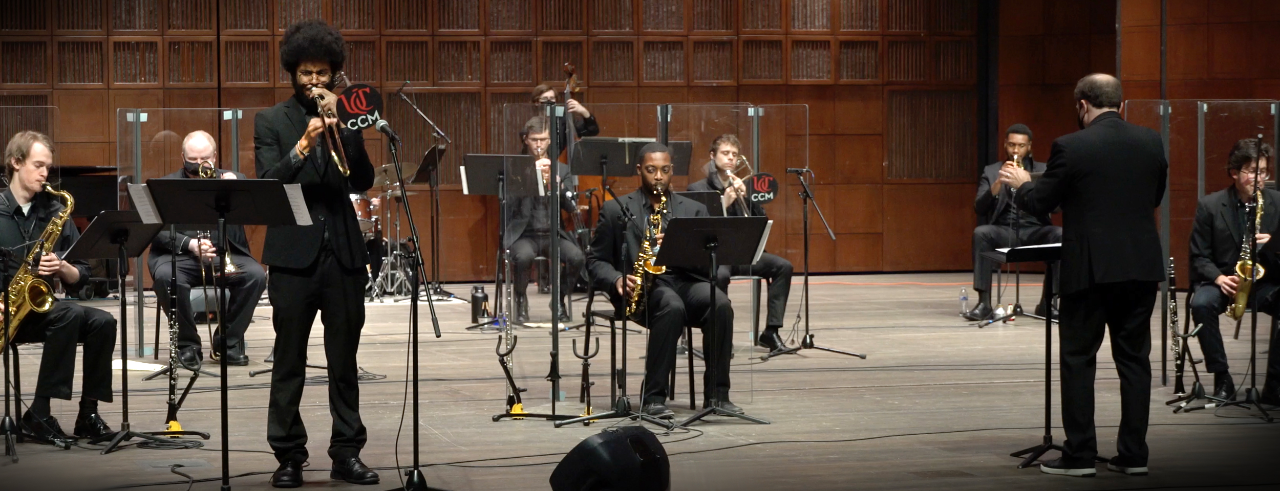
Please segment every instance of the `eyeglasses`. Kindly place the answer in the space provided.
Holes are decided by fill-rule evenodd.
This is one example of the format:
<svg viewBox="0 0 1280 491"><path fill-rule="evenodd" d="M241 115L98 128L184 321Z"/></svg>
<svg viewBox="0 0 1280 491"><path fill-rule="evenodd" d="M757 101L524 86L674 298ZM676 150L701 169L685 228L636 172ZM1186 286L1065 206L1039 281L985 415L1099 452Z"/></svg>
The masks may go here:
<svg viewBox="0 0 1280 491"><path fill-rule="evenodd" d="M307 70L299 70L297 73L298 78L309 78L317 77L321 79L328 79L332 76L332 72L328 70L313 71Z"/></svg>
<svg viewBox="0 0 1280 491"><path fill-rule="evenodd" d="M1241 168L1240 173L1251 177L1260 175L1265 177L1269 175L1267 169L1262 169L1260 172L1255 169L1246 170Z"/></svg>

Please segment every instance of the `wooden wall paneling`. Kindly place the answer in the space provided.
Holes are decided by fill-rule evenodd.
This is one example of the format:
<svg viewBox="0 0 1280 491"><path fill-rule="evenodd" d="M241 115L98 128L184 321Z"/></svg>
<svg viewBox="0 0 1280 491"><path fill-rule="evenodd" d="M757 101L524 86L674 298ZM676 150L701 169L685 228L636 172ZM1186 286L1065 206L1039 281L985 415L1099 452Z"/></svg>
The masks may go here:
<svg viewBox="0 0 1280 491"><path fill-rule="evenodd" d="M346 59L343 72L352 85L360 83L376 86L381 85L382 77L381 61L383 57L380 50L382 46L378 36L360 35L344 35L344 42L346 46Z"/></svg>
<svg viewBox="0 0 1280 491"><path fill-rule="evenodd" d="M838 55L838 44L832 36L787 36L788 82L795 85L806 84L830 84L835 81L837 64L835 59Z"/></svg>
<svg viewBox="0 0 1280 491"><path fill-rule="evenodd" d="M275 94L276 89L270 88L223 88L219 90L219 97L221 101L220 107L237 108L247 108L270 107L285 99L277 98Z"/></svg>
<svg viewBox="0 0 1280 491"><path fill-rule="evenodd" d="M639 82L641 86L684 86L688 85L689 63L688 54L690 45L687 37L645 37L640 40L641 53L640 58L640 65L641 69Z"/></svg>
<svg viewBox="0 0 1280 491"><path fill-rule="evenodd" d="M279 54L278 40L270 36L230 36L220 38L222 65L220 71L222 87L230 88L247 87L268 88L276 85L273 80L280 71L278 58Z"/></svg>
<svg viewBox="0 0 1280 491"><path fill-rule="evenodd" d="M737 85L737 65L739 58L736 49L738 44L735 37L689 37L690 48L689 73L688 79L691 86L730 86Z"/></svg>
<svg viewBox="0 0 1280 491"><path fill-rule="evenodd" d="M103 36L67 36L69 37L53 37L54 55L54 89L83 88L107 88L107 38Z"/></svg>
<svg viewBox="0 0 1280 491"><path fill-rule="evenodd" d="M221 11L220 15L221 23L220 27L222 35L271 35L274 31L274 15L273 2L260 0L219 0Z"/></svg>
<svg viewBox="0 0 1280 491"><path fill-rule="evenodd" d="M375 0L328 0L332 25L340 30L344 37L348 35L371 36L377 35L380 31L381 23L382 2Z"/></svg>
<svg viewBox="0 0 1280 491"><path fill-rule="evenodd" d="M485 82L485 86L496 87L511 86L529 88L536 85L538 56L534 38L530 37L503 37L487 36L484 43L485 47L487 69Z"/></svg>
<svg viewBox="0 0 1280 491"><path fill-rule="evenodd" d="M116 116L108 110L108 90L53 90L52 95L52 104L58 108L56 129L54 133L55 143L66 142L95 142L114 141L116 136L112 131L111 120Z"/></svg>
<svg viewBox="0 0 1280 491"><path fill-rule="evenodd" d="M885 41L887 45L885 62L886 68L886 83L893 84L898 83L919 84L929 82L931 69L930 41L919 37L886 37Z"/></svg>
<svg viewBox="0 0 1280 491"><path fill-rule="evenodd" d="M437 86L482 86L486 78L484 64L484 38L468 36L438 36L433 39L434 79Z"/></svg>
<svg viewBox="0 0 1280 491"><path fill-rule="evenodd" d="M217 53L217 38L213 36L187 37L166 36L163 40L164 71L162 77L165 87L170 88L198 87L203 88L216 88L218 84Z"/></svg>
<svg viewBox="0 0 1280 491"><path fill-rule="evenodd" d="M1159 27L1145 27L1126 27L1122 29L1121 58L1121 72L1124 81L1135 80L1160 80L1159 57L1150 55L1159 52L1160 46ZM1173 53L1169 53L1171 61Z"/></svg>
<svg viewBox="0 0 1280 491"><path fill-rule="evenodd" d="M162 17L165 35L212 36L217 34L216 18L218 14L219 0L164 0L166 12Z"/></svg>
<svg viewBox="0 0 1280 491"><path fill-rule="evenodd" d="M885 8L885 32L904 33L916 33L923 34L929 30L930 22L930 13L932 0L887 0Z"/></svg>
<svg viewBox="0 0 1280 491"><path fill-rule="evenodd" d="M831 34L835 28L834 19L839 8L839 0L788 0L788 12L789 16L788 29L788 34Z"/></svg>
<svg viewBox="0 0 1280 491"><path fill-rule="evenodd" d="M952 35L971 35L975 33L977 25L977 5L980 0L936 0L930 7L930 31ZM1078 7L1079 2L1075 2L1077 6L1076 11L1087 11L1087 9Z"/></svg>
<svg viewBox="0 0 1280 491"><path fill-rule="evenodd" d="M880 32L882 28L882 6L883 0L839 0L837 6L837 21L834 27L843 33L865 33Z"/></svg>
<svg viewBox="0 0 1280 491"><path fill-rule="evenodd" d="M845 183L868 184L878 184L884 182L885 171L884 146L884 139L882 135L834 135L835 147L833 154L838 182Z"/></svg>
<svg viewBox="0 0 1280 491"><path fill-rule="evenodd" d="M803 127L804 122L791 121L798 116L806 116L800 110L792 114L792 107L778 108L774 112L785 111L789 114L770 114L767 107L765 118L787 118L786 135L804 135L806 131L810 135L827 135L834 134L835 122L839 119L848 116L836 113L836 105L832 103L843 88L834 86L798 86L792 85L788 90L786 103L794 105L807 105L807 128Z"/></svg>
<svg viewBox="0 0 1280 491"><path fill-rule="evenodd" d="M102 141L117 141L119 136L118 127L120 116L119 109L124 108L157 109L163 107L164 101L163 90L155 89L131 89L127 90L107 90L108 102L108 130L110 138ZM144 144L149 140L156 140L161 137L163 132L168 129L165 111L149 111L147 120L141 123L142 135ZM179 143L182 136L178 136Z"/></svg>
<svg viewBox="0 0 1280 491"><path fill-rule="evenodd" d="M488 131L484 153L498 154L505 153L511 154L520 152L522 146L517 134L523 127L523 123L528 120L522 117L525 107L531 108L528 89L522 88L488 88L485 95L486 118ZM508 108L507 104L520 105L521 109L514 107Z"/></svg>
<svg viewBox="0 0 1280 491"><path fill-rule="evenodd" d="M682 35L688 33L691 2L684 0L639 0L641 9L640 16L640 21L641 34L648 35Z"/></svg>
<svg viewBox="0 0 1280 491"><path fill-rule="evenodd" d="M31 1L33 2L0 2L0 30L5 36L18 35L42 35L46 36L50 34L52 25L53 6L51 2Z"/></svg>
<svg viewBox="0 0 1280 491"><path fill-rule="evenodd" d="M883 234L838 234L835 242L836 254L836 260L835 271L844 272L865 272L884 271L883 262Z"/></svg>
<svg viewBox="0 0 1280 491"><path fill-rule="evenodd" d="M382 35L422 35L431 33L434 15L432 3L428 1L418 0L384 0L384 4L382 30Z"/></svg>
<svg viewBox="0 0 1280 491"><path fill-rule="evenodd" d="M383 80L388 84L397 84L407 81L414 85L428 85L432 83L431 37L425 36L389 36L385 35L381 37L384 60L383 66L385 73Z"/></svg>
<svg viewBox="0 0 1280 491"><path fill-rule="evenodd" d="M305 20L318 19L324 20L332 25L330 4L324 0L271 0L274 10L273 34L278 36L283 35L288 27L297 22Z"/></svg>
<svg viewBox="0 0 1280 491"><path fill-rule="evenodd" d="M593 86L632 86L637 85L637 50L637 39L632 37L593 37L588 40L591 54L589 64L588 83Z"/></svg>
<svg viewBox="0 0 1280 491"><path fill-rule="evenodd" d="M445 281L478 280L493 280L496 266L497 234L499 210L495 198L490 196L464 196L460 189L442 189L441 194L441 242L440 246L442 275ZM424 210L416 210L415 216L419 221L418 230L428 230L429 213ZM410 204L426 203L429 196L425 193L411 197Z"/></svg>
<svg viewBox="0 0 1280 491"><path fill-rule="evenodd" d="M738 102L740 98L737 87L731 86L690 86L688 90L688 103L727 103Z"/></svg>
<svg viewBox="0 0 1280 491"><path fill-rule="evenodd" d="M164 100L163 107L170 108L215 108L219 107L218 101L219 97L218 90L214 88L168 88L164 93Z"/></svg>
<svg viewBox="0 0 1280 491"><path fill-rule="evenodd" d="M49 37L10 36L6 35L0 41L0 89L20 89L52 88L54 81L54 47Z"/></svg>
<svg viewBox="0 0 1280 491"><path fill-rule="evenodd" d="M40 106L54 106L51 90L5 90L0 92L0 107L4 108L0 113L0 138L6 138L22 130L31 130L40 131L50 136L55 142L59 141L56 129L58 122L58 113L57 108L44 108Z"/></svg>
<svg viewBox="0 0 1280 491"><path fill-rule="evenodd" d="M487 36L533 36L536 32L537 3L526 0L488 0L486 28Z"/></svg>
<svg viewBox="0 0 1280 491"><path fill-rule="evenodd" d="M484 34L485 2L474 0L434 0L436 9L434 17L434 35L479 35Z"/></svg>
<svg viewBox="0 0 1280 491"><path fill-rule="evenodd" d="M739 0L738 8L739 14L738 32L745 35L752 34L784 34L788 17L783 0Z"/></svg>
<svg viewBox="0 0 1280 491"><path fill-rule="evenodd" d="M639 9L641 0L588 0L588 12L590 21L588 25L589 34L595 36L606 36L633 35L638 33L638 25Z"/></svg>
<svg viewBox="0 0 1280 491"><path fill-rule="evenodd" d="M108 27L108 9L107 0L55 0L53 12L53 34L64 36L107 35Z"/></svg>
<svg viewBox="0 0 1280 491"><path fill-rule="evenodd" d="M701 35L736 35L738 30L737 0L692 0L690 20L690 33Z"/></svg>
<svg viewBox="0 0 1280 491"><path fill-rule="evenodd" d="M785 83L788 70L788 61L786 53L785 38L781 36L740 36L738 49L739 83L744 85L749 84L765 84L772 85Z"/></svg>
<svg viewBox="0 0 1280 491"><path fill-rule="evenodd" d="M883 186L884 204L884 255L883 268L890 271L915 271L964 270L972 267L971 236L977 220L970 206L957 206L957 203L971 203L975 189L971 182L955 184L887 184Z"/></svg>
<svg viewBox="0 0 1280 491"><path fill-rule="evenodd" d="M149 35L162 35L164 26L162 20L167 17L168 0L110 0L109 24L111 35L130 35L134 36Z"/></svg>
<svg viewBox="0 0 1280 491"><path fill-rule="evenodd" d="M161 36L130 37L122 36L114 36L110 38L108 55L109 79L109 87L113 89L124 88L161 88L164 84L163 74L167 74L164 63L163 40Z"/></svg>
<svg viewBox="0 0 1280 491"><path fill-rule="evenodd" d="M57 144L56 162L62 166L111 166L116 164L110 157L111 144L107 142L96 142L92 143L61 143Z"/></svg>
<svg viewBox="0 0 1280 491"><path fill-rule="evenodd" d="M880 36L840 36L836 41L835 79L838 84L878 85L884 83L883 70L886 44Z"/></svg>
<svg viewBox="0 0 1280 491"><path fill-rule="evenodd" d="M464 155L471 153L485 153L487 132L482 124L475 124L478 114L482 122L486 111L484 105L484 93L481 88L408 88L403 92L451 138L452 142L441 166L440 178L443 185L460 186L460 175L458 170ZM403 156L421 156L431 142L429 127L415 112L404 103L384 107L386 118L405 140Z"/></svg>
<svg viewBox="0 0 1280 491"><path fill-rule="evenodd" d="M543 0L537 3L538 10L535 15L538 21L537 30L539 36L568 36L583 35L587 33L587 27L588 11L585 0ZM496 0L490 0L491 7Z"/></svg>
<svg viewBox="0 0 1280 491"><path fill-rule="evenodd" d="M970 38L937 38L932 41L933 61L932 82L940 84L955 84L973 86L977 80L977 53L975 39Z"/></svg>
<svg viewBox="0 0 1280 491"><path fill-rule="evenodd" d="M1042 69L1032 70L1022 69L1018 71L1033 71L1039 73L1043 78L1043 83L1050 84L1065 84L1074 85L1082 77L1091 73L1092 56L1081 56L1082 47L1090 44L1090 37L1081 35L1048 35L1036 38L1036 45L1043 45L1043 59L1055 61L1041 65ZM1114 71L1114 44L1111 55L1111 70L1106 71ZM1037 65L1029 65L1019 62L1018 66L1032 67Z"/></svg>
<svg viewBox="0 0 1280 491"><path fill-rule="evenodd" d="M559 83L563 90L563 82L568 79L563 69L565 63L571 63L577 68L576 73L579 81L584 83L589 79L590 69L587 56L588 50L587 38L583 36L577 37L538 37L536 41L537 47L537 79L539 83L555 84Z"/></svg>
<svg viewBox="0 0 1280 491"><path fill-rule="evenodd" d="M958 88L950 90L923 87L886 89L885 146L887 166L887 178L896 182L937 183L963 182L972 185L973 177L977 175L976 136L976 96L972 90Z"/></svg>

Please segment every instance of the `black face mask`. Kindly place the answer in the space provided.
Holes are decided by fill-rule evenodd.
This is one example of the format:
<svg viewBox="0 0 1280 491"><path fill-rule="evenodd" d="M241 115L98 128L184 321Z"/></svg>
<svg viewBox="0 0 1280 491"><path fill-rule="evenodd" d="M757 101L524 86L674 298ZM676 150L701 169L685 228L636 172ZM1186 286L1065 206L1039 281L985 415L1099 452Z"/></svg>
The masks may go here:
<svg viewBox="0 0 1280 491"><path fill-rule="evenodd" d="M1080 112L1077 105L1077 117L1078 129L1082 130L1086 128L1085 122L1084 120L1084 116L1080 114Z"/></svg>
<svg viewBox="0 0 1280 491"><path fill-rule="evenodd" d="M191 162L184 159L182 165L185 173L190 176L198 177L201 166L201 162ZM210 163L214 168L216 174L218 174L215 164Z"/></svg>

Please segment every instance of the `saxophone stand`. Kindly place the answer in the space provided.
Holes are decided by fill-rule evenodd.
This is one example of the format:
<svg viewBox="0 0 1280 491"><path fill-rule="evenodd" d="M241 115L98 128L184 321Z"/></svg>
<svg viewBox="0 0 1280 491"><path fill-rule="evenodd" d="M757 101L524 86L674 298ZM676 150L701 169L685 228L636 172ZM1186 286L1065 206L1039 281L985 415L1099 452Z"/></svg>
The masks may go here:
<svg viewBox="0 0 1280 491"><path fill-rule="evenodd" d="M1244 399L1225 402L1219 407L1233 407L1252 408L1257 410L1264 421L1269 423L1274 420L1260 402L1261 395L1256 383L1258 370L1257 357L1257 327L1258 321L1257 288L1250 288L1248 303L1255 306L1251 311L1250 318L1251 323L1250 342L1251 348L1249 366L1250 382L1245 391ZM1250 285L1256 285L1258 277L1259 258L1257 242L1257 218L1260 211L1257 198L1245 206L1248 208L1248 248L1254 265L1250 269ZM1259 196L1258 180L1254 178L1254 195Z"/></svg>
<svg viewBox="0 0 1280 491"><path fill-rule="evenodd" d="M12 338L10 322L12 316L7 303L7 294L10 281L8 269L13 251L6 248L0 248L0 284L5 286L4 294L6 302L4 307L3 320L4 334L3 359L5 378L4 382L5 386L4 415L0 422L0 433L4 433L5 447L5 455L11 457L13 463L17 463L19 459L16 445L21 434L20 430L11 413L10 404L11 398L14 402L14 413L17 409L17 399L20 395L11 395L11 375L10 352L15 350L11 344Z"/></svg>

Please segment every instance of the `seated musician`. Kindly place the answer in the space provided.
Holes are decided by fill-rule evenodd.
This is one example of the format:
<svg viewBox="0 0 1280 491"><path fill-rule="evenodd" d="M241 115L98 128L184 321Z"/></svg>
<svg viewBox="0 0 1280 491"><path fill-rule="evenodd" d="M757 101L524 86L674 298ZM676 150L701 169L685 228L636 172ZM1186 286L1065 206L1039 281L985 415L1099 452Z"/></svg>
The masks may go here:
<svg viewBox="0 0 1280 491"><path fill-rule="evenodd" d="M712 304L712 288L704 276L691 271L670 268L662 275L646 274L638 305L641 311L631 319L650 329L646 351L642 406L643 414L669 419L674 415L664 404L669 388L670 371L674 368L677 344L686 326L703 328L703 347L707 369L704 376L704 406L742 413L741 409L729 401L733 311L726 293L718 287ZM663 233L649 238L648 221L659 204L661 195L667 195L664 223L671 218L708 216L703 204L670 192L673 166L669 149L660 143L650 143L641 148L636 171L641 177L641 188L616 200L606 201L601 211L587 258L590 277L595 290L607 292L618 313L624 312L640 279L632 267L647 238L651 247L661 246ZM623 213L624 207L637 222L630 222ZM715 324L711 326L712 308L715 308Z"/></svg>
<svg viewBox="0 0 1280 491"><path fill-rule="evenodd" d="M191 370L199 369L203 358L201 337L196 326L190 295L192 288L206 286L210 297L216 298L215 279L220 268L224 268L227 255L218 249L219 237L215 226L179 226L174 237L167 226L153 239L148 258L148 265L153 278L153 285L162 309L169 305L169 288L173 270L171 261L177 260L177 307L178 339L173 342L178 350L179 364ZM243 367L250 361L245 353L244 334L252 318L254 310L265 288L265 273L261 265L252 258L243 225L227 225L231 261L237 273L226 275L228 309L224 319L228 329L226 363ZM222 179L244 179L243 173L218 170L217 146L214 137L203 131L195 131L185 136L182 145L182 169L168 175L163 178L201 178L201 170ZM214 331L210 356L217 361L221 333ZM206 302L209 311L217 315L217 302ZM171 239L176 241L177 250L171 248Z"/></svg>
<svg viewBox="0 0 1280 491"><path fill-rule="evenodd" d="M13 343L43 342L43 349L34 399L20 423L26 432L45 442L68 439L50 408L50 398L71 399L76 357L76 344L84 344L83 374L79 410L73 430L74 436L93 439L113 432L99 415L98 401L112 402L113 398L111 364L115 346L117 320L108 312L67 301L55 300L47 313L30 311L10 328L14 330ZM22 131L13 136L5 150L5 179L9 187L0 194L0 247L12 252L12 260L3 262L11 284L20 267L49 225L65 207L65 199L43 190L48 177L48 167L53 164L53 144L48 136L34 131ZM56 277L69 292L88 282L90 274L87 262L60 260L79 237L79 232L68 216L52 244L39 244L52 250L41 256L33 273L53 286ZM0 312L0 330L4 326L2 318L11 314L6 306ZM5 285L6 293L12 285ZM1 306L7 295L0 299Z"/></svg>
<svg viewBox="0 0 1280 491"><path fill-rule="evenodd" d="M599 128L595 118L588 109L577 100L570 98L565 103L567 113L573 117L576 137L594 136L599 134ZM531 92L531 102L535 104L557 104L559 92L544 83L533 88ZM567 141L557 141L557 147L563 153L567 147ZM567 134L563 126L558 134L562 135Z"/></svg>
<svg viewBox="0 0 1280 491"><path fill-rule="evenodd" d="M509 251L513 265L516 318L519 323L527 322L529 317L526 291L530 278L530 268L537 255L550 256L550 196L537 197L523 197L512 200L508 205L510 215L504 234L504 245ZM564 266L559 293L560 321L567 322L571 320L565 305L565 299L571 292L576 279L582 271L585 261L582 251L569 233L561 227L557 231L560 259ZM551 138L546 118L537 116L528 120L522 130L523 152L536 157L535 163L545 184L551 182L551 161L547 154ZM557 174L555 179L561 192L560 203L562 209L572 213L576 209L574 201L564 195L565 191L571 190L571 178L568 174L568 165L556 162Z"/></svg>
<svg viewBox="0 0 1280 491"><path fill-rule="evenodd" d="M993 313L991 298L992 269L996 266L983 258L980 254L1002 248L1062 242L1062 228L1052 224L1048 214L1035 216L1013 206L1014 192L999 182L999 172L1006 167L1019 166L1032 172L1043 172L1047 164L1035 161L1031 154L1032 134L1030 129L1022 124L1014 124L1007 129L1004 145L1008 160L987 165L981 175L974 209L983 224L974 229L973 238L974 289L978 295L978 303L968 312L964 314L964 318L971 321L980 321L990 318ZM1045 284L1040 303L1034 311L1041 316L1048 314L1056 318L1056 310L1043 300L1050 298L1053 285Z"/></svg>
<svg viewBox="0 0 1280 491"><path fill-rule="evenodd" d="M788 349L778 332L782 326L791 283L792 267L790 261L765 251L754 265L720 266L718 273L718 281L721 289L726 290L731 276L754 275L764 278L768 283L767 319L765 331L760 334L757 344L773 351ZM762 206L749 201L745 185L732 173L739 159L740 143L736 135L726 134L718 137L711 143L710 156L712 160L706 179L689 184L688 191L720 191L727 216L767 216ZM727 187L724 183L727 179L733 184ZM743 204L749 208L744 211Z"/></svg>
<svg viewBox="0 0 1280 491"><path fill-rule="evenodd" d="M1218 319L1234 301L1241 279L1234 271L1240 256L1250 217L1245 205L1253 202L1253 180L1266 181L1273 149L1264 142L1260 153L1255 139L1242 139L1234 145L1228 158L1227 171L1232 179L1231 186L1203 197L1199 200L1189 244L1191 284L1194 294L1190 302L1192 326L1202 325L1197 335L1208 371L1214 374L1213 397L1228 398L1236 392L1229 368ZM1262 225L1257 236L1258 247L1265 245L1280 223L1280 192L1263 188ZM1274 306L1272 296L1280 287L1267 263L1263 263L1268 271L1252 288L1264 312Z"/></svg>

